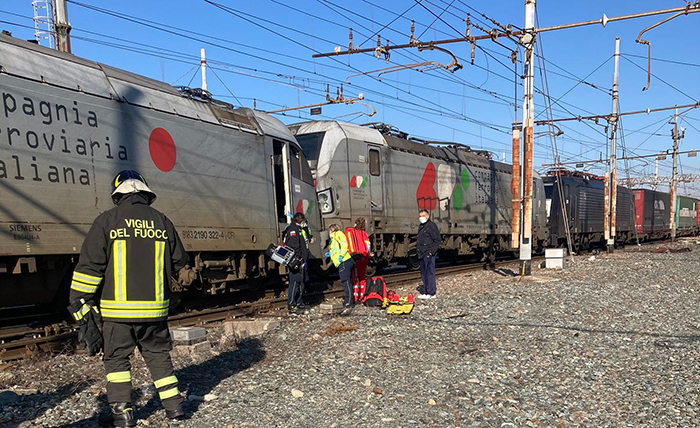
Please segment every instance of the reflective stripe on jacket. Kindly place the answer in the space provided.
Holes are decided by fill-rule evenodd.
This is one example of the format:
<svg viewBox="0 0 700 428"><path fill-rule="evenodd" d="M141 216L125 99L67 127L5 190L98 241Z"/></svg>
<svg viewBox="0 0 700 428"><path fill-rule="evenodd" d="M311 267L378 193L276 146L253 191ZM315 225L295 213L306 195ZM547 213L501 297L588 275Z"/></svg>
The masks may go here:
<svg viewBox="0 0 700 428"><path fill-rule="evenodd" d="M96 293L100 293L100 309L104 320L119 322L159 321L167 317L169 308L170 280L173 269L177 271L187 264L188 257L173 225L167 217L149 206L146 198L138 194L124 197L116 207L100 215L93 224L82 246L79 261L73 274L69 301L80 299L91 300Z"/></svg>
<svg viewBox="0 0 700 428"><path fill-rule="evenodd" d="M340 258L342 258L342 262L349 260L352 257L348 251L348 245L347 240L344 234L340 231L336 231L331 235L330 246L330 257L333 263L336 268L340 266L341 262Z"/></svg>

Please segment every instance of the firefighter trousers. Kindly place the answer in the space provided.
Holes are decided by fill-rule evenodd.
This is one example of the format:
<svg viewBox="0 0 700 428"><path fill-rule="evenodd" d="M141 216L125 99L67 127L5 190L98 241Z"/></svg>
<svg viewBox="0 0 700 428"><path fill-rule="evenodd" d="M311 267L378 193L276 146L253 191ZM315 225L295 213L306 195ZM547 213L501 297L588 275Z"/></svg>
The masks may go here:
<svg viewBox="0 0 700 428"><path fill-rule="evenodd" d="M178 409L183 400L179 392L177 379L174 374L170 354L172 347L171 339L166 321L138 323L122 323L105 321L103 326L104 344L104 364L107 375L107 395L109 403L131 403L131 367L129 357L137 346L150 372L155 386L163 405L166 410L174 410Z"/></svg>

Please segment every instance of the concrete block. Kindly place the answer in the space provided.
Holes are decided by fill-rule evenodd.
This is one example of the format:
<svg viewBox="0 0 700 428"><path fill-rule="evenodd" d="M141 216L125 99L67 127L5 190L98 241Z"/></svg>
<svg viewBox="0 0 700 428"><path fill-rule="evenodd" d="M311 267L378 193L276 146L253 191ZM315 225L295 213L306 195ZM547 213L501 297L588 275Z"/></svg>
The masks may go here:
<svg viewBox="0 0 700 428"><path fill-rule="evenodd" d="M193 345L189 345L175 346L171 353L172 356L182 356L180 357L189 356L206 356L210 354L211 350L211 345L209 341L205 341Z"/></svg>
<svg viewBox="0 0 700 428"><path fill-rule="evenodd" d="M546 262L545 267L548 269L564 269L565 267L565 258L559 258L555 259L546 259Z"/></svg>
<svg viewBox="0 0 700 428"><path fill-rule="evenodd" d="M321 314L328 314L332 315L336 314L340 314L344 309L343 305L339 303L323 303L319 305L319 310Z"/></svg>
<svg viewBox="0 0 700 428"><path fill-rule="evenodd" d="M545 256L547 259L552 258L562 258L566 256L566 249L562 248L554 248L552 249L545 249Z"/></svg>
<svg viewBox="0 0 700 428"><path fill-rule="evenodd" d="M206 329L201 327L178 327L170 331L172 338L176 345L193 345L202 342L206 340Z"/></svg>
<svg viewBox="0 0 700 428"><path fill-rule="evenodd" d="M565 268L566 260L566 249L560 248L555 248L553 249L545 249L545 256L546 260L545 267L548 269L561 269Z"/></svg>
<svg viewBox="0 0 700 428"><path fill-rule="evenodd" d="M243 338L261 335L265 332L273 329L277 327L281 324L280 320L274 319L258 319L256 320L240 320L226 321L224 324L225 335L229 336L234 335Z"/></svg>

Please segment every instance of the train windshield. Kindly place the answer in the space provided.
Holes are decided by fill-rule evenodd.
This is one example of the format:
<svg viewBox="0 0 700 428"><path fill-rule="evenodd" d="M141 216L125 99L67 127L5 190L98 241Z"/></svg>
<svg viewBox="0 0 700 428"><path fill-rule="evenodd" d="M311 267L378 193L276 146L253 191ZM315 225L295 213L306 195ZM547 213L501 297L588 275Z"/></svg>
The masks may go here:
<svg viewBox="0 0 700 428"><path fill-rule="evenodd" d="M295 136L301 148L308 161L311 168L315 169L322 143L325 135L325 131L323 132L319 132L304 134L298 134Z"/></svg>
<svg viewBox="0 0 700 428"><path fill-rule="evenodd" d="M549 183L544 185L546 201L546 206L547 218L549 218L551 214L551 207L553 195L554 187L553 183Z"/></svg>

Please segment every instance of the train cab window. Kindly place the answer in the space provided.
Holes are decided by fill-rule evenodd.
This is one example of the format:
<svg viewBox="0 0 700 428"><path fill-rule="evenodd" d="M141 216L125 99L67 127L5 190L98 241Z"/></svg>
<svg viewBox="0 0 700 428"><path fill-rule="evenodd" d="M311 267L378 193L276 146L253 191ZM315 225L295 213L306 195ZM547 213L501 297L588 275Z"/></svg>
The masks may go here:
<svg viewBox="0 0 700 428"><path fill-rule="evenodd" d="M319 132L303 134L298 134L294 136L301 147L303 152L308 160L315 164L318 159L319 154L323 140L325 135L325 131L323 132Z"/></svg>
<svg viewBox="0 0 700 428"><path fill-rule="evenodd" d="M309 164L303 152L299 153L300 157L301 178L305 183L309 184L314 185L314 181L312 173L310 169Z"/></svg>
<svg viewBox="0 0 700 428"><path fill-rule="evenodd" d="M291 167L291 173L293 177L297 179L301 179L301 154L299 150L294 147L290 147L291 157L290 161Z"/></svg>
<svg viewBox="0 0 700 428"><path fill-rule="evenodd" d="M370 175L375 176L379 176L381 171L380 170L380 158L378 150L370 149L369 152L369 169Z"/></svg>
<svg viewBox="0 0 700 428"><path fill-rule="evenodd" d="M290 150L291 154L291 168L292 176L305 182L306 183L313 185L313 177L306 158L303 153L296 148L291 146Z"/></svg>
<svg viewBox="0 0 700 428"><path fill-rule="evenodd" d="M550 200L553 198L554 184L546 184L544 187L545 191L545 195L546 199Z"/></svg>

